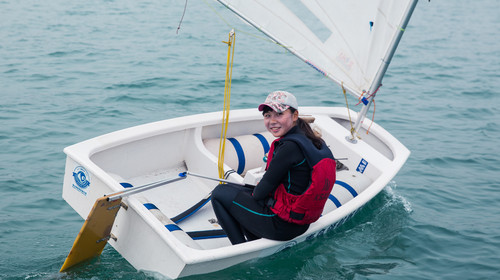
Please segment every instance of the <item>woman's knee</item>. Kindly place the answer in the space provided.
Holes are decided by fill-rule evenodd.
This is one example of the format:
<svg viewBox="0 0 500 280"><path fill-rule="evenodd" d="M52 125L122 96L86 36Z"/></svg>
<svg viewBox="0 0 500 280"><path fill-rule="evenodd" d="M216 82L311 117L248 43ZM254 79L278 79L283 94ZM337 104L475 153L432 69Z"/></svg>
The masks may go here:
<svg viewBox="0 0 500 280"><path fill-rule="evenodd" d="M238 185L226 184L220 184L213 190L212 195L212 200L214 200L219 203L220 203L229 209L232 205L233 201L241 190Z"/></svg>
<svg viewBox="0 0 500 280"><path fill-rule="evenodd" d="M219 184L219 185L215 187L215 188L212 192L212 196L211 194L212 200L219 200L223 198L225 195L224 187L225 189L224 184Z"/></svg>

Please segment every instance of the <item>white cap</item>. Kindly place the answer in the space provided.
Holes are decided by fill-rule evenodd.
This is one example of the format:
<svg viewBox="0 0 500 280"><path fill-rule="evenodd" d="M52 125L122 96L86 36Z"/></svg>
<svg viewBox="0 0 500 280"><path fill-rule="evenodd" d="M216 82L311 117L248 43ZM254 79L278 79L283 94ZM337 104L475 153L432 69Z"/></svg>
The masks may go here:
<svg viewBox="0 0 500 280"><path fill-rule="evenodd" d="M267 106L271 108L276 112L281 113L285 111L291 107L297 110L298 108L298 104L295 96L289 92L283 91L274 91L269 94L266 99L264 103L260 104L258 108L261 112Z"/></svg>

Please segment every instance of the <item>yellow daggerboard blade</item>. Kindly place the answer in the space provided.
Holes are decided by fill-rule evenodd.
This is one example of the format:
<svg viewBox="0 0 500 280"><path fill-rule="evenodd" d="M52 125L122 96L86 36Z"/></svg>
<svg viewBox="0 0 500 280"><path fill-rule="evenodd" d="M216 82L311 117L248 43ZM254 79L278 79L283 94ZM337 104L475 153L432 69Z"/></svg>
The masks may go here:
<svg viewBox="0 0 500 280"><path fill-rule="evenodd" d="M110 233L117 213L120 208L121 198L113 201L108 201L106 196L101 198L97 199L93 207L76 238L72 248L59 272L62 272L69 268L87 260L89 260L101 254L110 236Z"/></svg>

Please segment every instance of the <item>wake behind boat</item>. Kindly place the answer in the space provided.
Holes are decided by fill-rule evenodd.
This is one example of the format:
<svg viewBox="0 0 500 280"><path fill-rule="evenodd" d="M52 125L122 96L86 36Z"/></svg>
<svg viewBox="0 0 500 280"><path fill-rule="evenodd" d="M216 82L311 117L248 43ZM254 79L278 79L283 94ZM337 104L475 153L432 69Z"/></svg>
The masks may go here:
<svg viewBox="0 0 500 280"><path fill-rule="evenodd" d="M325 233L343 223L384 188L400 170L410 153L400 142L380 126L364 118L415 5L417 1L365 1L367 6L357 6L336 1L324 1L322 5L303 3L332 34L323 42L310 36L311 30L285 5L278 1L219 1L321 72L340 84L364 103L360 115L346 108L316 107L299 107L300 115L308 118L313 129L319 132L337 159L337 179L321 217L303 234L287 242L261 239L236 245L231 244L218 224L208 199L217 182L188 174L200 174L209 178L219 178L218 157L222 127L220 112L195 115L156 122L122 130L94 138L68 147L64 150L67 155L63 191L63 197L79 215L87 220L62 270L68 268L84 259L100 253L107 240L130 263L137 269L156 272L174 278L220 270L247 260L267 256L304 241ZM274 139L264 126L261 113L257 109L231 110L227 132L223 168L227 180L238 183L256 184L263 174L263 159ZM368 31L361 33L372 42L369 47L364 45L359 49L342 47L351 43L349 30L362 28L360 24L332 23L336 20L349 20L338 13L342 10L359 12L355 21L365 21ZM291 19L293 23L284 25L268 20L270 16L284 20ZM332 55L326 51L329 46L336 46ZM289 36L290 26L297 34ZM271 7L258 10L265 3ZM383 40L375 39L385 34ZM347 27L341 32L338 27ZM359 140L355 135L364 135Z"/></svg>

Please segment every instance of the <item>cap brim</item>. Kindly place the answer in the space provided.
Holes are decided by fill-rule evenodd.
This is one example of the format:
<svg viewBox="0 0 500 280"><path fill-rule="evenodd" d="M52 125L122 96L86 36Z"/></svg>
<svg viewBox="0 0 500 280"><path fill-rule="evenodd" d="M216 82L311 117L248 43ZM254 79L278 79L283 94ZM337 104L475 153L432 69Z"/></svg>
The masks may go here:
<svg viewBox="0 0 500 280"><path fill-rule="evenodd" d="M262 105L261 103L258 107L258 110L261 111L262 111L266 108L264 107L268 107L272 109L273 108L268 105L264 103Z"/></svg>

